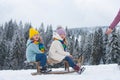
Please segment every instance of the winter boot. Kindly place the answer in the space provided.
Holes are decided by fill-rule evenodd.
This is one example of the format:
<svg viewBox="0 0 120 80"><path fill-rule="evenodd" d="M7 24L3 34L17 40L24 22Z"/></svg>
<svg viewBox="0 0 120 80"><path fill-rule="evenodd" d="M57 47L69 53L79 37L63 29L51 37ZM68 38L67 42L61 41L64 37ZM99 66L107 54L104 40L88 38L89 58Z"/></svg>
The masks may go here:
<svg viewBox="0 0 120 80"><path fill-rule="evenodd" d="M74 70L79 74L80 74L86 69L84 67L80 68L80 67L76 65L75 67L74 65Z"/></svg>
<svg viewBox="0 0 120 80"><path fill-rule="evenodd" d="M52 70L47 69L47 66L43 66L45 67L41 67L43 68L39 70L41 70L41 73L47 73L51 71Z"/></svg>
<svg viewBox="0 0 120 80"><path fill-rule="evenodd" d="M80 69L80 67L76 65L76 66L73 67L73 68L77 73Z"/></svg>
<svg viewBox="0 0 120 80"><path fill-rule="evenodd" d="M84 73L85 67L82 67L78 72L80 74L82 74L83 71Z"/></svg>

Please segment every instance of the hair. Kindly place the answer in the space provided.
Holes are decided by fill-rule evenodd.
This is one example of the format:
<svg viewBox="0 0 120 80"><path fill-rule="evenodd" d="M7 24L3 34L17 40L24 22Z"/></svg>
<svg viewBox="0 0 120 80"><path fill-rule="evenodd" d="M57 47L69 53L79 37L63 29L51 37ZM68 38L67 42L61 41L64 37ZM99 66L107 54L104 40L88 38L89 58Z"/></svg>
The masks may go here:
<svg viewBox="0 0 120 80"><path fill-rule="evenodd" d="M68 42L66 37L63 41L64 41L64 45L65 43L67 46Z"/></svg>
<svg viewBox="0 0 120 80"><path fill-rule="evenodd" d="M42 38L39 37L38 43L39 42L43 42ZM30 40L34 41L33 37L32 39L31 37Z"/></svg>

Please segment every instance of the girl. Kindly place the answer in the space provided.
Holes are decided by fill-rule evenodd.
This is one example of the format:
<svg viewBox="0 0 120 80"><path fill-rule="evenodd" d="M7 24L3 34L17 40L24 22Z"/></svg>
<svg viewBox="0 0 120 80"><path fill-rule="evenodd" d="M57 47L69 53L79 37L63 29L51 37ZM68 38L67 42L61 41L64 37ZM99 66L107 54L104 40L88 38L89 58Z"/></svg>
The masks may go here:
<svg viewBox="0 0 120 80"><path fill-rule="evenodd" d="M58 27L56 31L57 32L53 34L53 38L54 40L51 45L50 48L48 58L49 58L59 63L60 62L64 60L68 61L69 64L76 72L81 73L81 72L82 68L81 70L79 66L78 66L73 62L72 55L70 55L70 53L66 51L66 46L67 48L66 44L67 44L66 38L66 34L65 30L61 27Z"/></svg>
<svg viewBox="0 0 120 80"><path fill-rule="evenodd" d="M45 54L45 50L44 46L41 42L42 40L39 35L39 32L33 28L30 28L29 33L29 38L27 42L26 56L28 62L31 62L40 61L40 66L42 67L41 72L43 72L47 70L46 67L46 63L47 59Z"/></svg>

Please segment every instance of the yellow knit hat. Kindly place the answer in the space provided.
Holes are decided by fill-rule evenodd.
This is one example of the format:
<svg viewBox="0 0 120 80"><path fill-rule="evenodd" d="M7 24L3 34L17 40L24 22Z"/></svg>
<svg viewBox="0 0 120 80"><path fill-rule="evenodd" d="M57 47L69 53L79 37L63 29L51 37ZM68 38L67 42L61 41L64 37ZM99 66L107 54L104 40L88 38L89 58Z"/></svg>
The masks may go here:
<svg viewBox="0 0 120 80"><path fill-rule="evenodd" d="M29 38L31 39L34 35L39 34L39 32L33 28L30 28L29 31Z"/></svg>

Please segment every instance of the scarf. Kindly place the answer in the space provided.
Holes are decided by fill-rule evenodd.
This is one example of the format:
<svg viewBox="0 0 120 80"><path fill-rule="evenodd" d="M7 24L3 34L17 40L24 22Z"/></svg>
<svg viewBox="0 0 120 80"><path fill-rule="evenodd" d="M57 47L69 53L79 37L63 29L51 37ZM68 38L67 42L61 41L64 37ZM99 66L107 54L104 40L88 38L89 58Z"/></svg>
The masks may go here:
<svg viewBox="0 0 120 80"><path fill-rule="evenodd" d="M44 53L45 51L45 49L44 44L37 41L34 41L33 43L39 46L39 50Z"/></svg>
<svg viewBox="0 0 120 80"><path fill-rule="evenodd" d="M67 48L67 47L63 40L57 40L61 42L64 49L65 52Z"/></svg>
<svg viewBox="0 0 120 80"><path fill-rule="evenodd" d="M61 41L60 42L62 45L64 49L65 52L67 48L67 47L63 40L60 40L55 38L55 40Z"/></svg>

